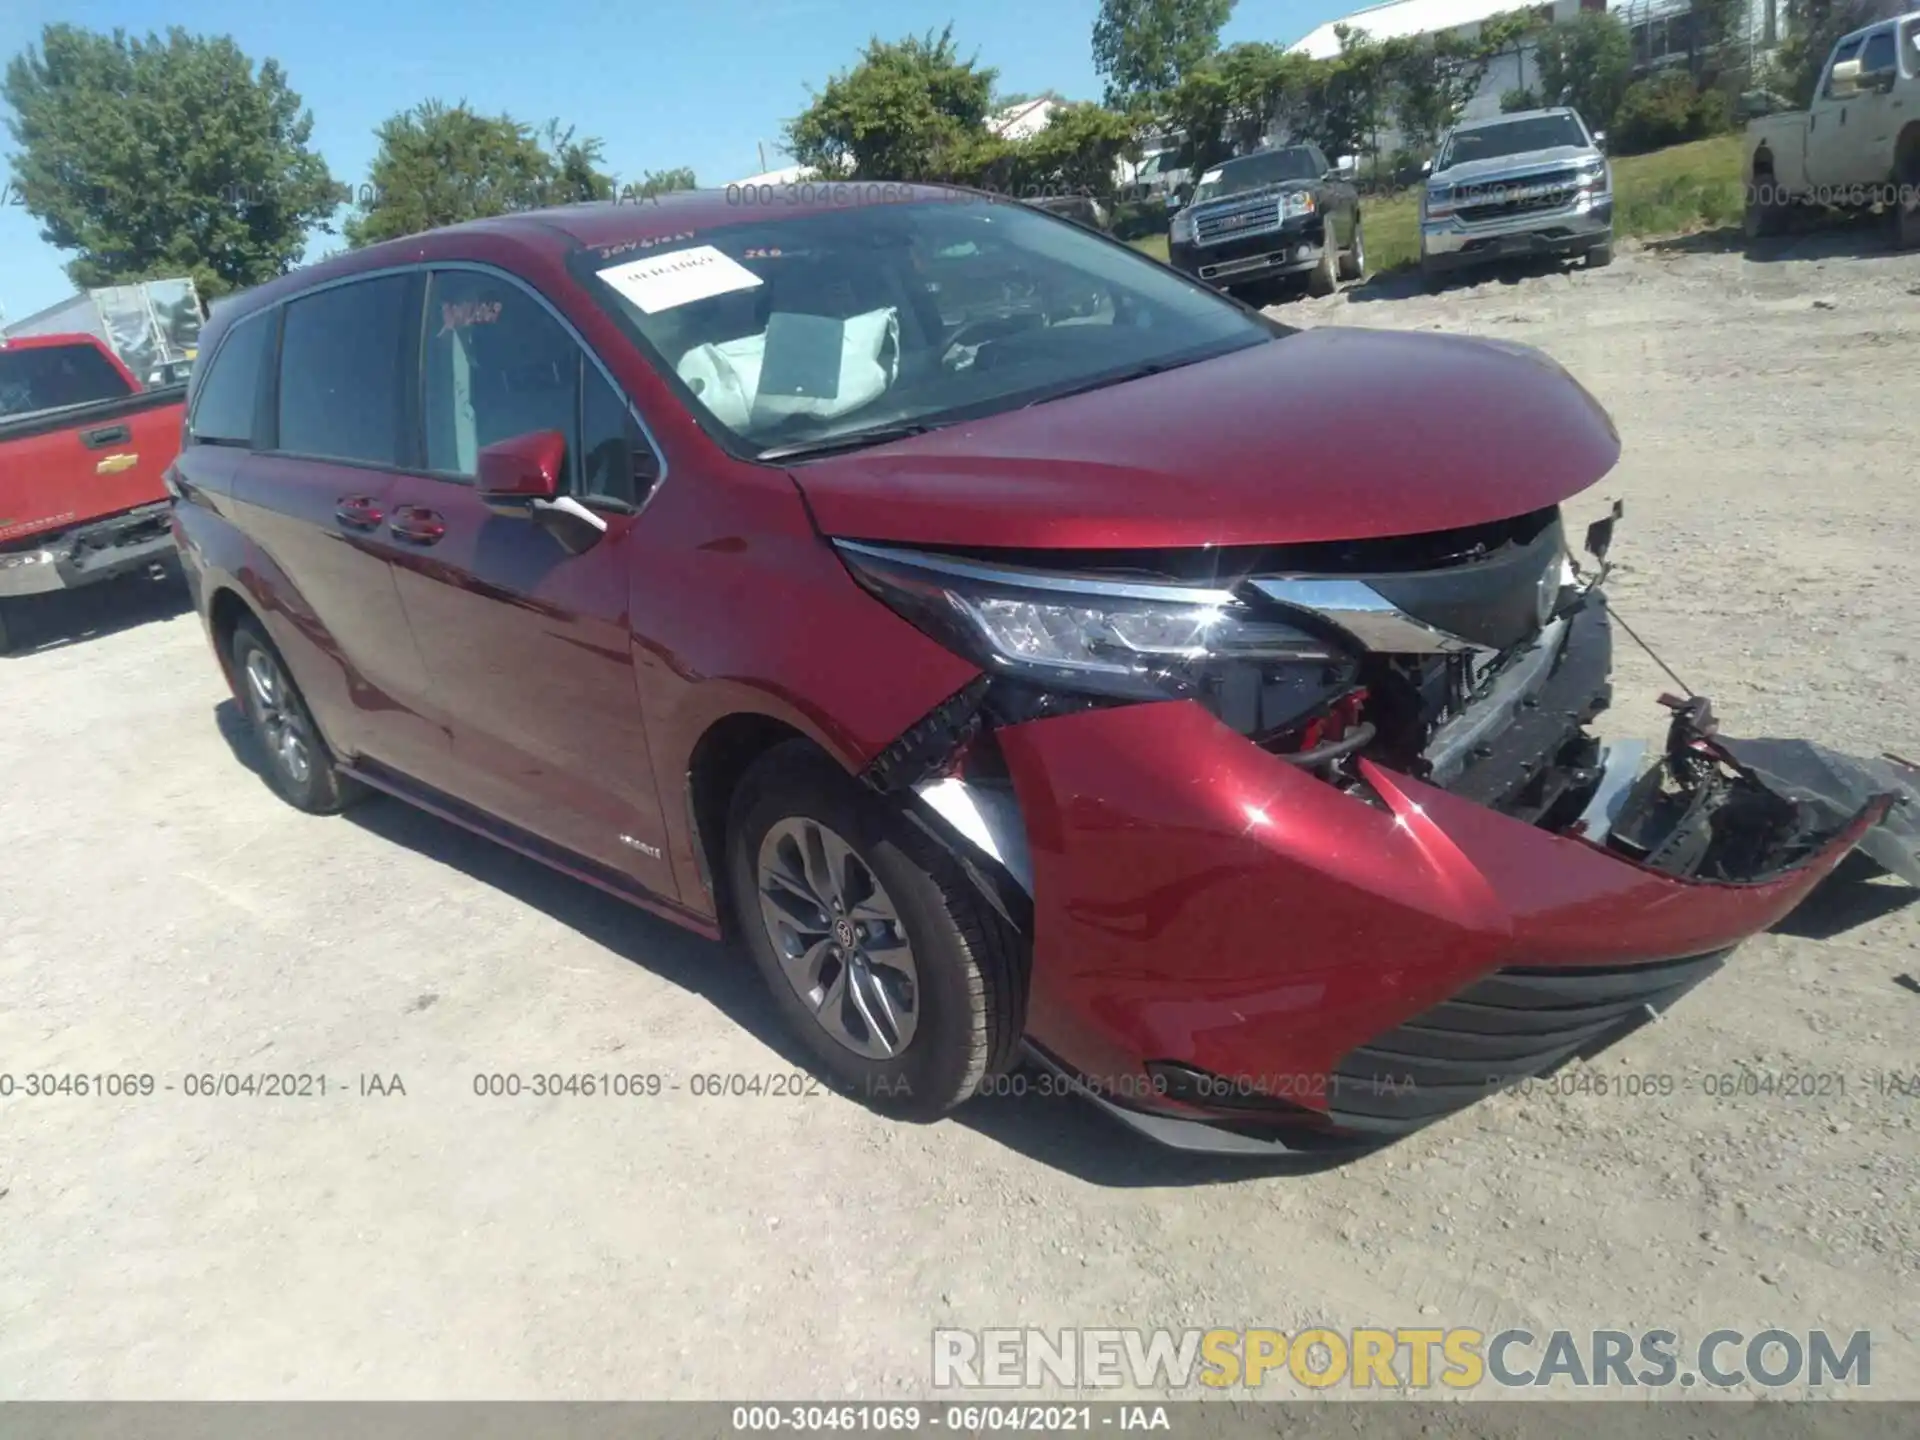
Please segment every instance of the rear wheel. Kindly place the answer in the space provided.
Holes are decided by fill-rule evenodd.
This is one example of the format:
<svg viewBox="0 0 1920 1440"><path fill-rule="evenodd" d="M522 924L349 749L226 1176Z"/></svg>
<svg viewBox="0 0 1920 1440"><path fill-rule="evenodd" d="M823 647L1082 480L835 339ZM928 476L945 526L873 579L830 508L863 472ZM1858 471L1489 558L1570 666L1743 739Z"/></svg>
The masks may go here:
<svg viewBox="0 0 1920 1440"><path fill-rule="evenodd" d="M1011 1065L1021 1034L1024 1005L1024 948L1019 935L973 891L949 855L807 742L792 742L772 750L749 770L736 790L728 831L728 879L734 920L784 1019L834 1084L883 1111L912 1119L935 1119L973 1094L985 1076Z"/></svg>
<svg viewBox="0 0 1920 1440"><path fill-rule="evenodd" d="M274 647L252 620L243 620L236 626L231 645L233 672L239 684L242 704L270 784L287 802L308 813L327 814L339 811L362 793L358 784L340 772L317 729L303 699Z"/></svg>
<svg viewBox="0 0 1920 1440"><path fill-rule="evenodd" d="M1892 189L1893 237L1896 248L1903 251L1920 248L1920 141L1905 144Z"/></svg>
<svg viewBox="0 0 1920 1440"><path fill-rule="evenodd" d="M8 608L6 602L0 600L0 655L10 653L13 643L9 625Z"/></svg>
<svg viewBox="0 0 1920 1440"><path fill-rule="evenodd" d="M1339 279L1347 281L1359 281L1366 277L1366 259L1363 228L1360 218L1356 217L1349 247L1339 258Z"/></svg>

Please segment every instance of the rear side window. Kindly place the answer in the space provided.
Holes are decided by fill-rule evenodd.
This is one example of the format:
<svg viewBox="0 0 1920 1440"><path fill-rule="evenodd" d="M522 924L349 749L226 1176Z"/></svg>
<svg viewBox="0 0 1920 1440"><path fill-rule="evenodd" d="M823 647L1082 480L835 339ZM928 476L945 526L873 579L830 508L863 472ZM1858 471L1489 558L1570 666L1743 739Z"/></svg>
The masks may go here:
<svg viewBox="0 0 1920 1440"><path fill-rule="evenodd" d="M287 304L281 344L278 395L278 449L285 453L393 467L403 464L404 387L412 383L412 366L404 364L403 347L410 330L407 300L412 290L408 276L394 275L345 284Z"/></svg>
<svg viewBox="0 0 1920 1440"><path fill-rule="evenodd" d="M131 392L126 379L96 348L84 344L44 347L0 349L0 420L126 396Z"/></svg>
<svg viewBox="0 0 1920 1440"><path fill-rule="evenodd" d="M249 316L236 324L214 356L212 367L198 387L189 430L195 442L245 446L252 442L261 382L268 359L267 347L273 333L272 313Z"/></svg>

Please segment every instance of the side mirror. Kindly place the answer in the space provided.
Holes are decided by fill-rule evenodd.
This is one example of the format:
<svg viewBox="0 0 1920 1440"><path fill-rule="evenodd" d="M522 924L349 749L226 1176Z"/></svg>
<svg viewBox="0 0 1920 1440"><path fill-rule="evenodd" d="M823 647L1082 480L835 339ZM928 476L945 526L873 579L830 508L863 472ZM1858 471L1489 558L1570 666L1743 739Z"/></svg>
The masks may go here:
<svg viewBox="0 0 1920 1440"><path fill-rule="evenodd" d="M1861 63L1856 59L1838 63L1832 66L1826 91L1831 98L1850 98L1860 92Z"/></svg>
<svg viewBox="0 0 1920 1440"><path fill-rule="evenodd" d="M1593 131L1592 136L1593 144L1596 150L1605 153L1606 149L1607 136L1605 131Z"/></svg>
<svg viewBox="0 0 1920 1440"><path fill-rule="evenodd" d="M1427 176L1432 173L1433 163L1431 159L1421 161L1420 172L1422 176Z"/></svg>
<svg viewBox="0 0 1920 1440"><path fill-rule="evenodd" d="M477 457L477 487L483 498L511 501L552 500L558 493L566 455L566 438L561 432L548 430L527 433L483 447Z"/></svg>

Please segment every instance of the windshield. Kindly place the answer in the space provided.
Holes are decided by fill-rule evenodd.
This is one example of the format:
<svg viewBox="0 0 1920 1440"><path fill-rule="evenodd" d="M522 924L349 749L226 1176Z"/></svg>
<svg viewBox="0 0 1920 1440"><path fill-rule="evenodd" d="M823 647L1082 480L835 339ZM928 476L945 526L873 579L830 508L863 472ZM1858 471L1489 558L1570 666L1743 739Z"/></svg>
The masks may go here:
<svg viewBox="0 0 1920 1440"><path fill-rule="evenodd" d="M1489 125L1455 133L1443 152L1436 169L1442 170L1473 162L1565 146L1585 146L1589 143L1578 122L1569 114L1558 114Z"/></svg>
<svg viewBox="0 0 1920 1440"><path fill-rule="evenodd" d="M1303 147L1290 147L1239 158L1207 172L1194 192L1193 203L1198 203L1283 182L1319 179L1321 172L1311 151Z"/></svg>
<svg viewBox="0 0 1920 1440"><path fill-rule="evenodd" d="M1027 208L958 197L951 201L859 205L814 215L756 219L654 245L599 246L581 251L572 263L598 301L633 329L695 410L752 455L876 429L943 424L1029 404L1141 370L1191 363L1275 338L1258 318L1133 252Z"/></svg>
<svg viewBox="0 0 1920 1440"><path fill-rule="evenodd" d="M92 346L75 344L46 347L0 349L0 420L125 396L130 392L126 380L102 354Z"/></svg>

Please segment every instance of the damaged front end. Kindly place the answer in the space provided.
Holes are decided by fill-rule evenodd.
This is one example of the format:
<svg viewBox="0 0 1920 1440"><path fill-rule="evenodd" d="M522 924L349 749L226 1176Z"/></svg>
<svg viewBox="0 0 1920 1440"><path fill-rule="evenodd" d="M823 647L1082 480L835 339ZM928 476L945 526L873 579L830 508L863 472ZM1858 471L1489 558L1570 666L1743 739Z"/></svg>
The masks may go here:
<svg viewBox="0 0 1920 1440"><path fill-rule="evenodd" d="M1387 1139L1613 1042L1717 968L1731 947L1789 911L1857 843L1889 871L1920 886L1920 772L1901 760L1854 761L1807 743L1723 738L1704 700L1671 700L1667 743L1651 767L1640 742L1602 742L1590 725L1609 706L1613 629L1601 584L1613 517L1588 532L1599 573L1581 575L1554 507L1487 525L1391 540L1223 550L1054 555L931 552L839 542L854 576L905 618L981 665L982 675L875 758L864 777L879 790L917 797L906 809L940 839L1033 947L1028 1033L1037 1056L1158 1139L1212 1150Z"/></svg>

